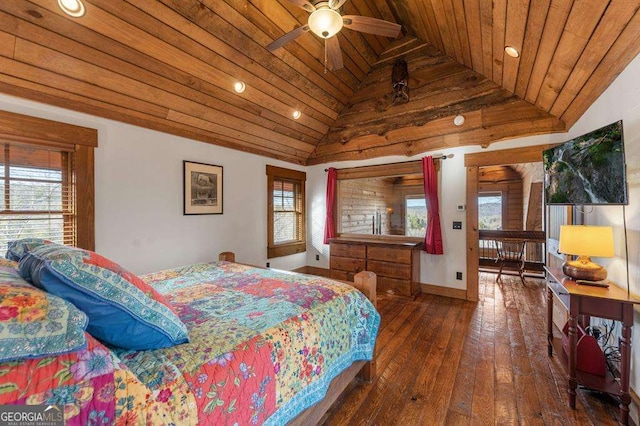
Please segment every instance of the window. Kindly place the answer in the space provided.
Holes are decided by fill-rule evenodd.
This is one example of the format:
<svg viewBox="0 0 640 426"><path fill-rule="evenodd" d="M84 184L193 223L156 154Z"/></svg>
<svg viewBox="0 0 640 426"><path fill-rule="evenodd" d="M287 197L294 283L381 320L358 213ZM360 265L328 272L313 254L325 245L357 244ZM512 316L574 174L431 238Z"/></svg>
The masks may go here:
<svg viewBox="0 0 640 426"><path fill-rule="evenodd" d="M5 144L0 144L0 190L4 195L1 203L0 228L0 252L5 252L8 242L17 239L29 237L45 238L61 244L76 245L75 209L71 176L73 155L67 152Z"/></svg>
<svg viewBox="0 0 640 426"><path fill-rule="evenodd" d="M478 215L479 229L484 230L502 230L502 216L503 210L502 197L502 193L498 192L496 193L480 193L478 197Z"/></svg>
<svg viewBox="0 0 640 426"><path fill-rule="evenodd" d="M406 196L405 201L405 236L420 237L424 237L426 233L427 223L427 210L425 197L421 194L416 196Z"/></svg>
<svg viewBox="0 0 640 426"><path fill-rule="evenodd" d="M267 221L268 227L268 258L278 257L306 251L305 200L305 189L306 173L267 165L268 191Z"/></svg>
<svg viewBox="0 0 640 426"><path fill-rule="evenodd" d="M59 243L94 250L94 200L93 149L97 144L97 134L95 130L7 112L0 111L0 253L5 253L8 240L30 237L45 238Z"/></svg>

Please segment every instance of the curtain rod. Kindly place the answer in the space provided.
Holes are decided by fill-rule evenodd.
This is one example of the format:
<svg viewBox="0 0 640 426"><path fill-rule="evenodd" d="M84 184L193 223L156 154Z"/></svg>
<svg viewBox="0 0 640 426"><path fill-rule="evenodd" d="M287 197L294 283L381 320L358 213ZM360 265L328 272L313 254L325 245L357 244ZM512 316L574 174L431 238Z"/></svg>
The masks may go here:
<svg viewBox="0 0 640 426"><path fill-rule="evenodd" d="M453 158L454 156L454 154L450 154L446 155L439 155L433 156L433 159L438 160L445 160L449 158ZM324 171L327 172L328 172L329 169L325 168ZM399 163L390 163L393 164L401 164ZM361 166L364 167L371 167L369 166ZM383 165L385 164L380 164ZM418 159L417 161L419 161Z"/></svg>

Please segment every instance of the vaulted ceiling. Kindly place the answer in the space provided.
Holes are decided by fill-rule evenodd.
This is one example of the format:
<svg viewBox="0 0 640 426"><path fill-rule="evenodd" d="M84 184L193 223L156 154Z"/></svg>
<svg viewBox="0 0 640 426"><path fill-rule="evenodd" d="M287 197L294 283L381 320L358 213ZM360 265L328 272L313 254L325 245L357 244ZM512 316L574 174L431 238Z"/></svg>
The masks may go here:
<svg viewBox="0 0 640 426"><path fill-rule="evenodd" d="M508 138L567 130L640 51L640 0L348 0L342 7L343 14L362 15L400 23L404 30L397 40L342 29L338 36L344 57L344 69L325 72L323 41L310 32L272 53L264 47L290 30L306 24L308 12L285 0L85 0L86 15L73 19L60 12L56 0L0 1L0 92L31 99L227 147L302 164L395 155L410 155L446 147L476 144L484 146ZM390 107L392 65L399 57L408 61L410 102ZM247 90L239 95L232 90L237 79L246 83ZM505 55L504 46L514 46L520 53L518 59ZM454 126L451 119L459 113L467 118L461 127ZM297 108L303 113L297 121L291 116Z"/></svg>

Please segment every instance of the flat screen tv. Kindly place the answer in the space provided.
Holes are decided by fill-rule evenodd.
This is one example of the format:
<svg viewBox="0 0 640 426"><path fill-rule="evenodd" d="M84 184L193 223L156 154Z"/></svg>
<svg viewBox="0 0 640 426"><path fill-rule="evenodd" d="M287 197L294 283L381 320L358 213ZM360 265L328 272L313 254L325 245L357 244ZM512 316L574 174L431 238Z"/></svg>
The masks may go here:
<svg viewBox="0 0 640 426"><path fill-rule="evenodd" d="M605 204L628 204L622 120L616 122L573 139L543 152L543 157L546 204L554 204L600 205Z"/></svg>

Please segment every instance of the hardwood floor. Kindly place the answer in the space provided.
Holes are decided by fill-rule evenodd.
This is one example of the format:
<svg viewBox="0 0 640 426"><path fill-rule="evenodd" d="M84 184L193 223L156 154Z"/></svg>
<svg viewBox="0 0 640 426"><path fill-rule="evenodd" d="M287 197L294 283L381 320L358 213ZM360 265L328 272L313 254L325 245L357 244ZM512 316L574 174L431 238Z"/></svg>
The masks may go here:
<svg viewBox="0 0 640 426"><path fill-rule="evenodd" d="M599 425L616 424L618 413L617 403L612 397L579 389L576 411L567 407L566 376L556 357L548 358L546 344L546 297L543 279L527 279L526 287L521 284L519 277L503 276L503 284L495 283L495 274L480 273L480 302L476 303L423 294L414 300L382 295L378 295L378 307L382 320L376 351L378 355L378 375L372 383L359 382L332 407L325 421L326 425L486 425L494 424Z"/></svg>

